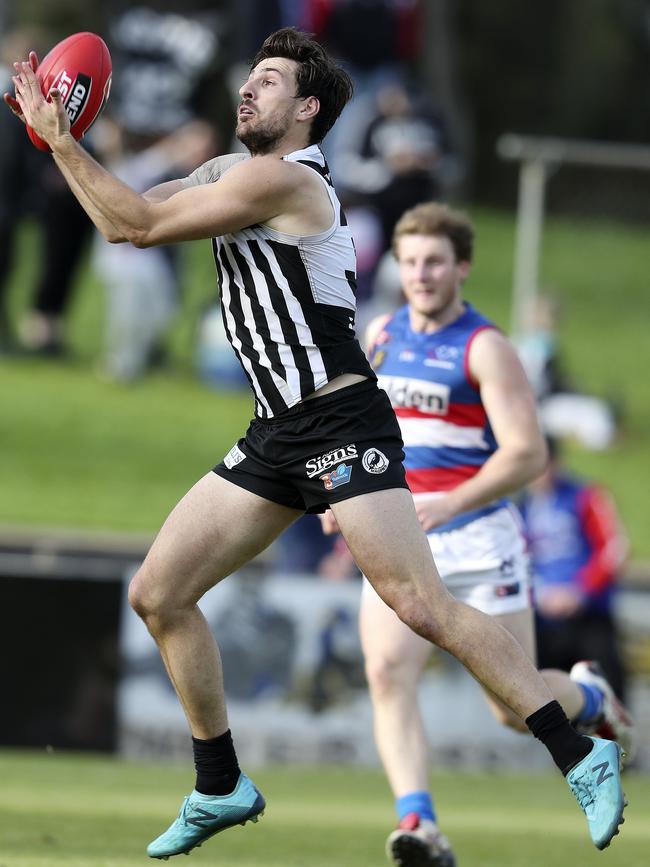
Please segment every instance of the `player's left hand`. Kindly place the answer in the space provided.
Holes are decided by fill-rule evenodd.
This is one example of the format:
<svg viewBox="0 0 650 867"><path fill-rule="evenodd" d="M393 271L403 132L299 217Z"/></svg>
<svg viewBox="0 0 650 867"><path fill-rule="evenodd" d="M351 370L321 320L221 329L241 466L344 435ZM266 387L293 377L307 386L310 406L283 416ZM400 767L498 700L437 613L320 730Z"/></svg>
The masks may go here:
<svg viewBox="0 0 650 867"><path fill-rule="evenodd" d="M62 103L60 92L56 89L51 90L49 96L50 101L44 97L33 67L32 52L29 63L25 61L14 63L16 74L12 78L15 89L17 103L24 120L41 139L52 145L55 140L69 131L70 123ZM7 104L16 113L11 103Z"/></svg>
<svg viewBox="0 0 650 867"><path fill-rule="evenodd" d="M457 511L448 495L415 494L414 497L414 503L417 515L423 530L427 532L445 523L455 517Z"/></svg>
<svg viewBox="0 0 650 867"><path fill-rule="evenodd" d="M5 102L14 115L20 119L24 123L26 122L21 108L16 98L5 91L3 98ZM33 71L35 72L39 64L38 56L33 50L29 54L29 63Z"/></svg>
<svg viewBox="0 0 650 867"><path fill-rule="evenodd" d="M584 601L582 595L576 588L565 585L557 585L537 591L537 607L542 614L552 619L565 619L577 615L583 606Z"/></svg>

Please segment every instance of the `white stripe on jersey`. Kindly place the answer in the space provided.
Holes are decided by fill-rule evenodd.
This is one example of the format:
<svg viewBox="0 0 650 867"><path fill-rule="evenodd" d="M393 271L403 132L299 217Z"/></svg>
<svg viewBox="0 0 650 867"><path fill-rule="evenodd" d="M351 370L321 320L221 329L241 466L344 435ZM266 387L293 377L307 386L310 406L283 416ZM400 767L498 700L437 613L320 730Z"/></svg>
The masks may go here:
<svg viewBox="0 0 650 867"><path fill-rule="evenodd" d="M326 231L315 235L284 235L262 224L256 224L213 240L213 249L218 272L223 272L222 302L227 330L256 396L258 415L268 419L280 414L344 372L357 373L372 379L374 374L355 336L354 323L356 277L355 253L350 231L331 183L324 156L317 144L287 155L282 159L300 162L318 175L332 204L334 218Z"/></svg>
<svg viewBox="0 0 650 867"><path fill-rule="evenodd" d="M442 447L490 449L489 445L484 438L485 430L480 427L468 427L455 425L438 418L423 419L397 416L405 446L438 448Z"/></svg>
<svg viewBox="0 0 650 867"><path fill-rule="evenodd" d="M257 329L251 328L252 345L259 355L261 365L269 371L276 387L285 401L290 402L294 399L290 386L273 370L270 359L268 357L265 344ZM254 323L254 318L249 296L245 292L241 292L239 298L247 322ZM231 247L227 244L224 249L233 273L238 274L243 285L241 273L232 253ZM257 290L259 282L263 283L265 281L255 280L256 273L254 270L252 274ZM267 322L269 317L264 310ZM280 331L280 338L283 338Z"/></svg>
<svg viewBox="0 0 650 867"><path fill-rule="evenodd" d="M222 277L221 290L222 306L225 316L227 325L231 338L231 344L237 353L241 363L250 377L252 383L256 398L268 414L272 415L271 409L263 394L262 390L255 374L251 361L242 351L242 344L236 332L236 323L229 309L231 296L230 287L230 277L226 269L221 269Z"/></svg>
<svg viewBox="0 0 650 867"><path fill-rule="evenodd" d="M307 354L314 379L316 389L328 380L321 352L316 345L311 330L306 321L302 307L292 291L285 276L279 267L276 258L267 241L259 239L259 247L267 260L274 278L283 295L290 315L295 326L300 343ZM295 394L300 394L299 384L295 390ZM291 360L291 365L286 369L291 369L294 360Z"/></svg>
<svg viewBox="0 0 650 867"><path fill-rule="evenodd" d="M274 381L284 399L300 393L300 380L299 373L296 369L292 351L285 343L280 320L273 307L269 292L269 288L260 271L256 267L253 259L248 249L244 248L239 250L249 265L257 297L261 306L268 326L271 339L277 343L278 353L287 375L287 383L278 382L278 377L271 371L274 376ZM261 251L268 260L270 269L273 270L274 259L270 251L264 250L265 245L262 241L259 245ZM232 266L233 259L232 255L227 256ZM288 383L289 392L285 391Z"/></svg>

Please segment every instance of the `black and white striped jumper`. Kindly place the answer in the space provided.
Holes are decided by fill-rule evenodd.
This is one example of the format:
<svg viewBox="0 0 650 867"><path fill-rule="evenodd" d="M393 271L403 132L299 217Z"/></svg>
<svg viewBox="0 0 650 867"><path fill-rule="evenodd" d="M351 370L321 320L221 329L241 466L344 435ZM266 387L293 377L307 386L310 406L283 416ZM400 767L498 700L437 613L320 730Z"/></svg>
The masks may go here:
<svg viewBox="0 0 650 867"><path fill-rule="evenodd" d="M259 224L213 239L213 249L221 292L221 306L226 333L254 392L256 416L265 419L273 418L343 373L357 373L376 379L355 335L356 287L355 252L351 234L331 181L325 157L317 144L283 156L285 160L298 162L318 173L330 198L335 216L332 224L325 232L308 236L288 235Z"/></svg>

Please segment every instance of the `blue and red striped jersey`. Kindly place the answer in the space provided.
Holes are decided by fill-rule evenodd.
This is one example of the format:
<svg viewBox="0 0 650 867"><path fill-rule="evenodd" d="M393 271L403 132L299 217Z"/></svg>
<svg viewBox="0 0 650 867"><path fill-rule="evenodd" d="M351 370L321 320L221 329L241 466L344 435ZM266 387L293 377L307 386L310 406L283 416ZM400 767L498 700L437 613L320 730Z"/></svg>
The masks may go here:
<svg viewBox="0 0 650 867"><path fill-rule="evenodd" d="M468 354L472 339L483 329L496 326L466 302L464 313L453 322L432 333L418 333L411 329L408 305L401 307L384 326L370 350L370 361L378 376L379 385L387 392L399 422L405 446L405 464L407 481L413 494L448 491L475 475L498 447L478 390L468 368ZM434 530L440 532L462 526L507 504L505 497L495 502L460 515Z"/></svg>

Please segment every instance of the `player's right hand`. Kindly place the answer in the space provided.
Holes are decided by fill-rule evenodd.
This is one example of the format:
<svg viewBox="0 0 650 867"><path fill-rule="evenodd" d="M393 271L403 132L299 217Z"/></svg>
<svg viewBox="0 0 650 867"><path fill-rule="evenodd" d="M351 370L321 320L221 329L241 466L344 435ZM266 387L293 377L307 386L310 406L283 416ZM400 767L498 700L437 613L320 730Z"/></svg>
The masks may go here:
<svg viewBox="0 0 650 867"><path fill-rule="evenodd" d="M5 91L3 98L5 102L14 115L20 119L24 124L26 120L19 104L15 97ZM39 64L39 60L36 52L32 51L29 54L29 63L33 71L35 72Z"/></svg>
<svg viewBox="0 0 650 867"><path fill-rule="evenodd" d="M53 148L53 143L70 131L70 120L63 106L61 91L56 88L51 88L47 96L43 94L40 83L33 68L33 61L30 53L30 60L13 64L17 73L12 77L16 93L16 98L26 122L36 135Z"/></svg>

